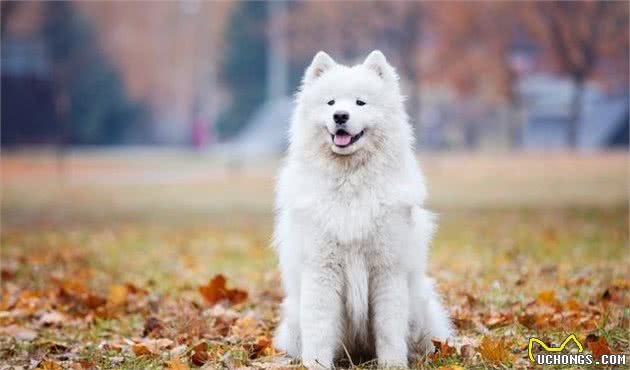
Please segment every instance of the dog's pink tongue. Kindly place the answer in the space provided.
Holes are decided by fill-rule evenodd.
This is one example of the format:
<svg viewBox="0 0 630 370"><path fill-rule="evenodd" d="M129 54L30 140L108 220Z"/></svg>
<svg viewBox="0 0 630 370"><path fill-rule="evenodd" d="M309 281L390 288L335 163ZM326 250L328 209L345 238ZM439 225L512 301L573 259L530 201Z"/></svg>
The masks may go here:
<svg viewBox="0 0 630 370"><path fill-rule="evenodd" d="M334 134L334 143L339 146L344 146L349 144L352 138L351 135L344 133Z"/></svg>

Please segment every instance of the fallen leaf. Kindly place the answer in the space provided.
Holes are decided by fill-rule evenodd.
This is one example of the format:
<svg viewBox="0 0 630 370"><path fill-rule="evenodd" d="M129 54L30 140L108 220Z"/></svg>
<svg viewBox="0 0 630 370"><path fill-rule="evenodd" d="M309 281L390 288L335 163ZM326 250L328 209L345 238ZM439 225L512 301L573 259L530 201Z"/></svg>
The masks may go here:
<svg viewBox="0 0 630 370"><path fill-rule="evenodd" d="M140 288L133 284L129 282L128 282L123 285L127 288L128 293L136 295L143 295L149 293L144 289Z"/></svg>
<svg viewBox="0 0 630 370"><path fill-rule="evenodd" d="M208 351L207 353L208 348L208 344L205 342L201 342L196 345L192 347L191 356L191 362L197 366L201 366L207 362L209 358Z"/></svg>
<svg viewBox="0 0 630 370"><path fill-rule="evenodd" d="M579 303L579 302L574 299L570 299L565 302L564 303L564 309L567 310L579 311L581 307Z"/></svg>
<svg viewBox="0 0 630 370"><path fill-rule="evenodd" d="M250 352L250 358L254 359L255 358L270 356L274 353L271 339L265 336L259 336L254 343Z"/></svg>
<svg viewBox="0 0 630 370"><path fill-rule="evenodd" d="M468 310L456 310L452 315L452 319L455 325L459 329L471 329L476 325Z"/></svg>
<svg viewBox="0 0 630 370"><path fill-rule="evenodd" d="M608 287L603 294L602 292L601 298L604 302L611 303L622 303L623 301L624 293L623 289L618 286L613 286Z"/></svg>
<svg viewBox="0 0 630 370"><path fill-rule="evenodd" d="M62 370L62 367L58 364L55 362L47 360L44 360L39 364L38 369L45 370Z"/></svg>
<svg viewBox="0 0 630 370"><path fill-rule="evenodd" d="M546 304L552 306L557 306L558 304L558 300L556 299L555 292L554 292L550 290L540 291L536 299L537 302L542 304Z"/></svg>
<svg viewBox="0 0 630 370"><path fill-rule="evenodd" d="M143 344L135 344L133 345L132 346L132 350L136 356L140 357L141 356L151 356L155 354L145 345Z"/></svg>
<svg viewBox="0 0 630 370"><path fill-rule="evenodd" d="M91 360L81 359L83 360L79 360L78 362L74 364L75 366L74 368L78 370L92 370L97 369L97 368L94 362L90 361Z"/></svg>
<svg viewBox="0 0 630 370"><path fill-rule="evenodd" d="M216 317L213 324L214 328L218 335L223 336L228 336L231 328L236 320L236 319L225 317Z"/></svg>
<svg viewBox="0 0 630 370"><path fill-rule="evenodd" d="M213 305L221 301L226 300L233 304L241 303L247 299L248 295L246 291L235 289L226 289L226 280L224 276L219 274L209 281L207 285L203 285L198 288L200 293L208 304Z"/></svg>
<svg viewBox="0 0 630 370"><path fill-rule="evenodd" d="M127 302L129 291L127 285L112 285L109 290L107 301L111 304L115 306L124 304Z"/></svg>
<svg viewBox="0 0 630 370"><path fill-rule="evenodd" d="M473 348L470 344L465 344L464 346L463 344L460 350L460 356L463 358L461 359L467 360L472 359L474 356L475 352Z"/></svg>
<svg viewBox="0 0 630 370"><path fill-rule="evenodd" d="M236 337L243 338L249 338L257 336L258 332L258 324L256 320L253 316L249 315L237 320L234 324L231 329L231 335Z"/></svg>
<svg viewBox="0 0 630 370"><path fill-rule="evenodd" d="M434 360L449 357L456 353L455 348L449 345L447 341L444 341L433 337L432 342L435 348L435 352L429 356Z"/></svg>
<svg viewBox="0 0 630 370"><path fill-rule="evenodd" d="M4 281L10 280L11 279L15 277L16 273L17 272L15 268L3 267L1 268L0 269L0 278Z"/></svg>
<svg viewBox="0 0 630 370"><path fill-rule="evenodd" d="M93 310L106 304L108 300L98 295L92 294L88 294L84 300L84 303L88 308Z"/></svg>
<svg viewBox="0 0 630 370"><path fill-rule="evenodd" d="M588 348L596 359L600 360L602 355L606 355L613 354L605 338L594 334L589 334L586 338L586 344Z"/></svg>
<svg viewBox="0 0 630 370"><path fill-rule="evenodd" d="M178 358L175 358L168 362L168 370L189 370L189 366Z"/></svg>
<svg viewBox="0 0 630 370"><path fill-rule="evenodd" d="M506 325L512 322L513 318L512 313L493 313L483 318L483 324L490 328L494 328Z"/></svg>
<svg viewBox="0 0 630 370"><path fill-rule="evenodd" d="M67 344L62 342L51 341L47 340L39 343L37 344L40 346L47 349L48 353L55 354L56 354L62 353L66 351L71 347Z"/></svg>
<svg viewBox="0 0 630 370"><path fill-rule="evenodd" d="M145 323L142 336L146 337L147 336L154 335L158 334L161 329L163 329L163 327L159 319L158 319L154 317L149 317Z"/></svg>
<svg viewBox="0 0 630 370"><path fill-rule="evenodd" d="M492 338L485 336L482 339L478 349L479 352L484 359L489 362L495 364L501 363L509 361L510 356L508 347L503 337L497 340L490 339Z"/></svg>
<svg viewBox="0 0 630 370"><path fill-rule="evenodd" d="M67 293L71 295L79 296L85 294L87 294L88 290L86 284L82 281L75 279L67 279L60 282L61 288Z"/></svg>

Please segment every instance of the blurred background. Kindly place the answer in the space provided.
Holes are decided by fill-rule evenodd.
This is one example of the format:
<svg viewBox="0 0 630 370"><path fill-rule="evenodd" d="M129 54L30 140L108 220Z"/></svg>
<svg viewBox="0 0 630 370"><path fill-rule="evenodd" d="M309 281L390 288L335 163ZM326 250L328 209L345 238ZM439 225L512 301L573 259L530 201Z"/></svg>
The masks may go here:
<svg viewBox="0 0 630 370"><path fill-rule="evenodd" d="M629 52L628 7L626 2L340 2L282 2L171 1L152 3L141 1L100 1L54 2L2 1L2 145L5 150L31 144L65 148L80 146L153 146L188 147L224 155L280 154L286 145L285 134L292 98L304 70L317 50L325 50L340 62L359 63L372 49L381 49L399 70L421 151L589 150L628 147L628 58Z"/></svg>
<svg viewBox="0 0 630 370"><path fill-rule="evenodd" d="M627 206L629 119L629 12L627 2L606 1L542 2L377 2L305 1L240 1L3 1L1 6L2 140L3 224L72 219L72 215L97 215L110 221L121 215L145 218L170 217L169 212L216 216L212 222L245 214L264 215L265 224L271 220L274 177L287 144L286 135L293 97L304 70L318 50L325 50L341 63L360 63L372 49L381 49L399 71L421 159L431 189L430 206L439 210L481 207Z"/></svg>

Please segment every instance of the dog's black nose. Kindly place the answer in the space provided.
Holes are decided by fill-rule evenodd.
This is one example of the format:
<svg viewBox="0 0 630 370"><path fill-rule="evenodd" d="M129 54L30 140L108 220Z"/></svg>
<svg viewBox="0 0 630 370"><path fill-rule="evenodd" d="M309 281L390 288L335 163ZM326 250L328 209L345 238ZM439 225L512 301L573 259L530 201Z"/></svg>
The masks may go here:
<svg viewBox="0 0 630 370"><path fill-rule="evenodd" d="M348 121L349 117L349 113L345 111L336 111L333 116L334 121L337 125L341 125L346 123Z"/></svg>

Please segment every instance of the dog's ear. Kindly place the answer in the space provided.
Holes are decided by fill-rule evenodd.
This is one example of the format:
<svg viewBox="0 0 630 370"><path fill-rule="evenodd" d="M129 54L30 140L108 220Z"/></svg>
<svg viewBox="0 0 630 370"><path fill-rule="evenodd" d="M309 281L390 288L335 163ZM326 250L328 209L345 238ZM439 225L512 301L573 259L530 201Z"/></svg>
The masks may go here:
<svg viewBox="0 0 630 370"><path fill-rule="evenodd" d="M373 50L367 57L363 63L367 68L373 71L380 77L385 80L390 81L397 81L398 77L393 67L388 63L384 54L379 50Z"/></svg>
<svg viewBox="0 0 630 370"><path fill-rule="evenodd" d="M328 70L335 66L336 62L326 53L320 50L315 56L311 64L307 69L304 78L304 84L308 84L317 79Z"/></svg>

